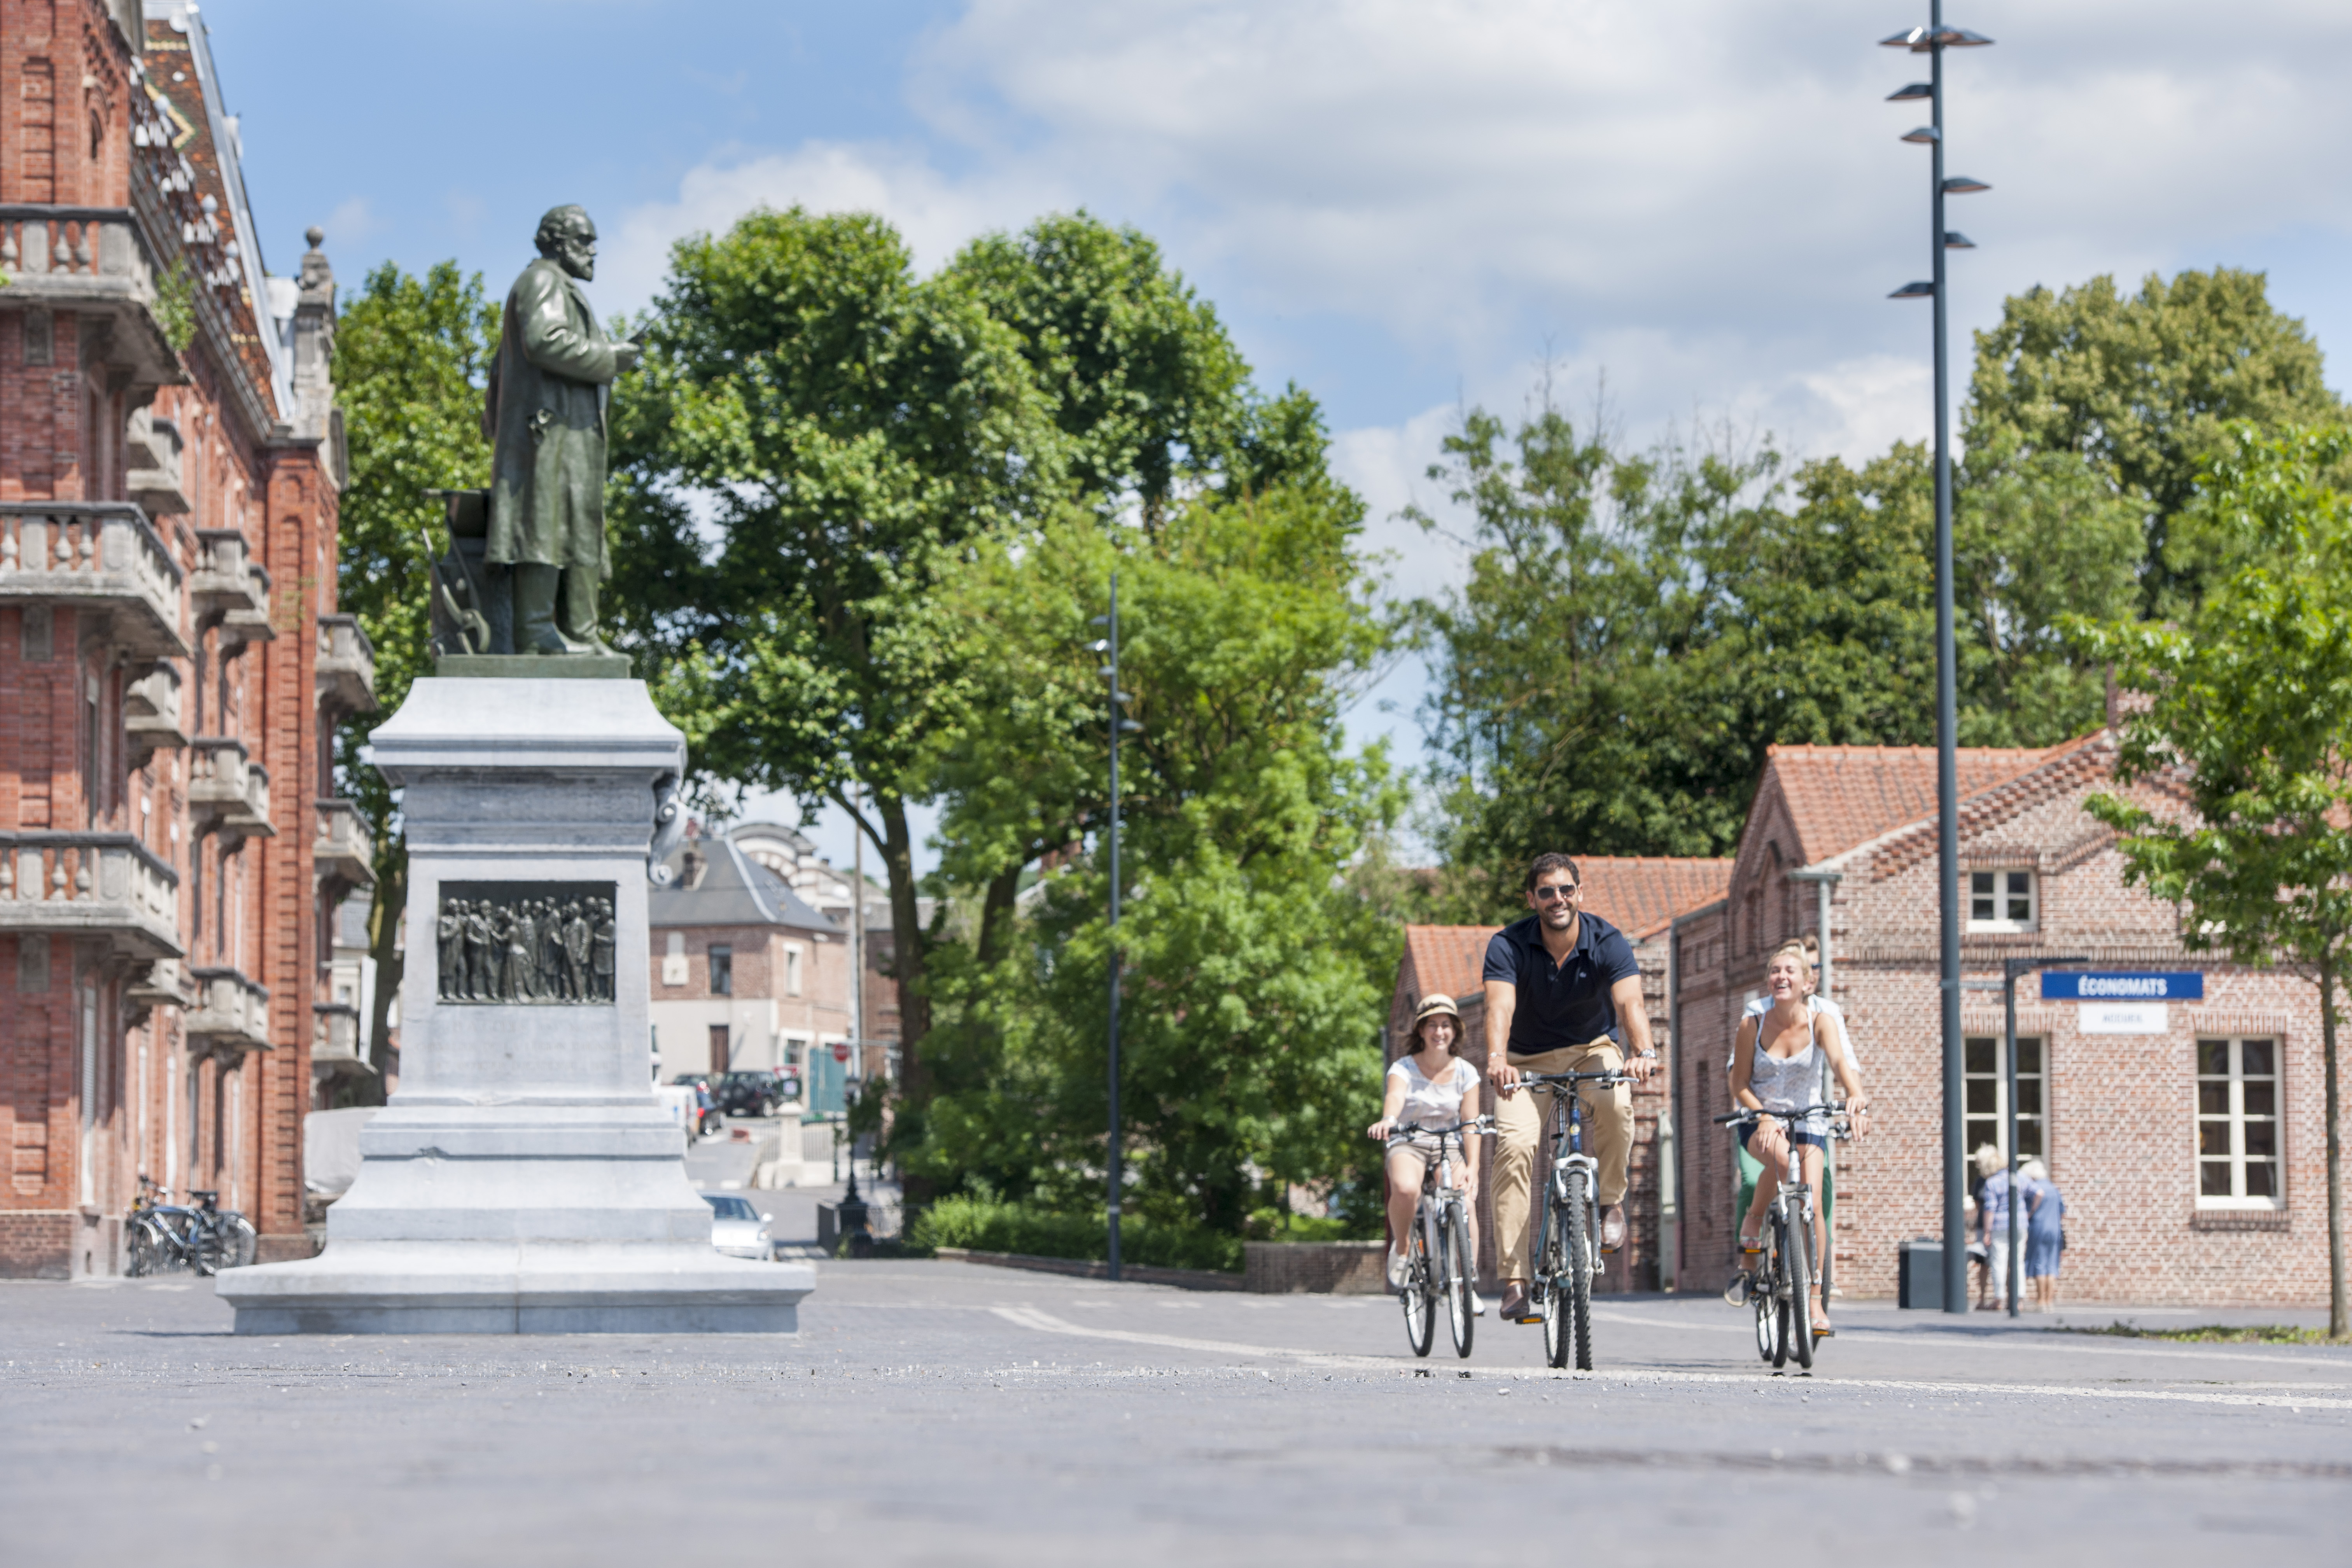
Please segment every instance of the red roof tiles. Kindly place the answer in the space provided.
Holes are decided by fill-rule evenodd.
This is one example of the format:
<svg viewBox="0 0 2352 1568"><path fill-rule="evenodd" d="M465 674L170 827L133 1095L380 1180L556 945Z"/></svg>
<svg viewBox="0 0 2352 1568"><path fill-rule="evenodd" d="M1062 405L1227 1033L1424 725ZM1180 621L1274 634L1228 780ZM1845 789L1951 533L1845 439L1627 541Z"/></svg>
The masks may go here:
<svg viewBox="0 0 2352 1568"><path fill-rule="evenodd" d="M1621 928L1631 940L1637 942L1664 929L1676 917L1726 896L1735 862L1732 858L1594 857L1576 860L1586 890L1582 906Z"/></svg>
<svg viewBox="0 0 2352 1568"><path fill-rule="evenodd" d="M1937 810L1937 753L1933 747L1895 747L1776 745L1768 748L1767 772L1759 801L1778 788L1798 837L1802 863L1817 863L1904 826L1934 817ZM1961 748L1957 758L1958 794L1963 800L2018 778L2052 755L2081 742L2049 750Z"/></svg>

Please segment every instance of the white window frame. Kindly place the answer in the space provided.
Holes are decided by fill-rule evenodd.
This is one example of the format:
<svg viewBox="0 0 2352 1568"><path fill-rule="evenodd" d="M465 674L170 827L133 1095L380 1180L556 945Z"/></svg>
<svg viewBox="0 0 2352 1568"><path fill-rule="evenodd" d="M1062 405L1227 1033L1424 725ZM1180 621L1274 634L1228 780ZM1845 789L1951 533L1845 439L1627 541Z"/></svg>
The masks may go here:
<svg viewBox="0 0 2352 1568"><path fill-rule="evenodd" d="M2006 867L1967 870L1968 930L1971 932L2032 932L2039 930L2039 874L2031 867ZM2020 879L2023 883L2025 915L2021 921L2014 916L2014 905ZM1979 918L1977 913L1979 899L1988 899L1991 918Z"/></svg>
<svg viewBox="0 0 2352 1568"><path fill-rule="evenodd" d="M2279 1212L2286 1208L2283 1055L2282 1037L2259 1034L2248 1036L2200 1036L2196 1042L2193 1151L2196 1206L2200 1211ZM2248 1122L2266 1121L2272 1128L2272 1194L2252 1196L2247 1193L2245 1132ZM2271 1073L2252 1078L2252 1083L2270 1087L2272 1110L2267 1118L2245 1112L2245 1092L2250 1081L2243 1069L2244 1047L2249 1044L2267 1045L2271 1054ZM2231 1194L2208 1195L2203 1190L2208 1158L2227 1160L2231 1174ZM2209 1076L2203 1071L2207 1048L2216 1043L2226 1047L2228 1076ZM2210 1084L2226 1084L2226 1110L2210 1116L2204 1110L2204 1089ZM2210 1123L2225 1129L2227 1155L2207 1156L2204 1134Z"/></svg>
<svg viewBox="0 0 2352 1568"><path fill-rule="evenodd" d="M784 963L784 994L788 996L798 997L803 994L804 950L798 942L787 942L783 944Z"/></svg>
<svg viewBox="0 0 2352 1568"><path fill-rule="evenodd" d="M1965 1141L1969 1154L1984 1142L1990 1141L2006 1162L2009 1158L2008 1135L2007 1075L2003 1058L2007 1040L2004 1036L1973 1033L1964 1036L1964 1127L1984 1121L1984 1113L1976 1110L1968 1087L1990 1079L1993 1131L1988 1141L1970 1133ZM2038 1128L2040 1149L2020 1151L2018 1161L2036 1157L2051 1162L2049 1036L2042 1031L2021 1033L2018 1046L2037 1045L2034 1070L2019 1072L2021 1100L2027 1100L2026 1085L2037 1085L2040 1110L2020 1112L2020 1145L2027 1143L2026 1128ZM1990 1042L1992 1068L1989 1074L1966 1067L1967 1047L1980 1040Z"/></svg>
<svg viewBox="0 0 2352 1568"><path fill-rule="evenodd" d="M685 987L690 984L690 970L684 931L672 931L666 933L666 949L662 960L661 979L664 987Z"/></svg>

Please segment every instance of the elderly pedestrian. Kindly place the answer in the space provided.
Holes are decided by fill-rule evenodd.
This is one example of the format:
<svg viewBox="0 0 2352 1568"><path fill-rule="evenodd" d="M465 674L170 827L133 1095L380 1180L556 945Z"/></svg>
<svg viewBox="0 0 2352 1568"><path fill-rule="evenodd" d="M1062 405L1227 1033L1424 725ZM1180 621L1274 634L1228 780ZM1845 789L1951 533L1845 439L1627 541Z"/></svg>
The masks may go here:
<svg viewBox="0 0 2352 1568"><path fill-rule="evenodd" d="M2037 1158L2026 1160L2018 1172L2029 1212L2025 1250L2025 1276L2032 1289L2035 1311L2054 1312L2057 1309L2058 1281L2064 1242L2063 1220L2065 1206L2063 1195L2050 1178L2044 1163Z"/></svg>
<svg viewBox="0 0 2352 1568"><path fill-rule="evenodd" d="M1984 1144L1974 1152L1974 1164L1982 1180L1978 1192L1979 1237L1987 1249L1987 1279L1990 1288L1991 1310L2006 1310L2009 1277L2011 1233L2010 1201L2011 1178L2005 1160L1995 1145ZM2018 1217L2021 1226L2026 1215L2021 1184ZM2021 1249L2024 1238L2021 1234L2017 1239Z"/></svg>

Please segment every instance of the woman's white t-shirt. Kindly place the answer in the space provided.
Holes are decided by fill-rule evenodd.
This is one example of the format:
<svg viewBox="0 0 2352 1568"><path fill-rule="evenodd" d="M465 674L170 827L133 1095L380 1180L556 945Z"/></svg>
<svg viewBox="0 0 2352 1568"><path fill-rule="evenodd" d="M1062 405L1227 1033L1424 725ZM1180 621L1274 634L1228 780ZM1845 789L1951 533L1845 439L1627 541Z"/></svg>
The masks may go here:
<svg viewBox="0 0 2352 1568"><path fill-rule="evenodd" d="M1476 1070L1462 1058L1453 1058L1433 1079L1423 1074L1410 1055L1399 1058L1389 1068L1387 1077L1402 1079L1406 1086L1405 1100L1396 1119L1397 1126L1431 1129L1451 1127L1460 1121L1461 1100L1479 1081Z"/></svg>

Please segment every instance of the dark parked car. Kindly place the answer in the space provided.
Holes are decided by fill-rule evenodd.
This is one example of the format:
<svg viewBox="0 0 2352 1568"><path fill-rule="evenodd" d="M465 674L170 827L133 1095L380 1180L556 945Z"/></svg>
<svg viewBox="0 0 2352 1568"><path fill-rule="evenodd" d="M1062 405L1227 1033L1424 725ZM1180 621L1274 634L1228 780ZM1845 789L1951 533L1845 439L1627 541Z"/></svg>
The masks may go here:
<svg viewBox="0 0 2352 1568"><path fill-rule="evenodd" d="M766 1117L773 1115L777 1105L785 1098L782 1084L773 1069L720 1072L710 1079L709 1087L717 1107L727 1114L748 1117Z"/></svg>

